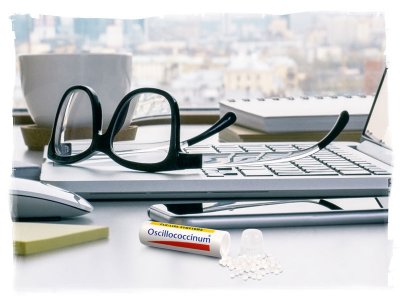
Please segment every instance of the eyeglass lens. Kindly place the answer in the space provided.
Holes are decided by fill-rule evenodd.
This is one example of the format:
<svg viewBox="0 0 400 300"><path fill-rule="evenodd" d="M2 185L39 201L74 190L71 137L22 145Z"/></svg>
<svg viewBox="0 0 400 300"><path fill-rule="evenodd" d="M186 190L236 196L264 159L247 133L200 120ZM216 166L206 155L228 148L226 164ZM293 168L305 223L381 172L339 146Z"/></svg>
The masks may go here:
<svg viewBox="0 0 400 300"><path fill-rule="evenodd" d="M74 89L67 94L63 103L56 126L55 139L55 150L57 155L64 157L75 155L81 153L89 148L91 143L93 132L92 125L93 127L93 118L90 99L87 93L79 89ZM83 116L82 111L89 112L89 116L86 112Z"/></svg>
<svg viewBox="0 0 400 300"><path fill-rule="evenodd" d="M150 117L153 120L159 120L159 125L153 126L148 126L142 125L137 127L136 135L134 139L124 139L123 134L113 136L112 146L114 153L123 159L130 162L145 163L155 163L162 162L166 157L168 153L169 147L168 147L171 134L171 109L168 100L163 96L159 94L150 92L137 94L130 98L119 114L116 124L130 124L132 119L139 120L145 120ZM117 133L122 133L124 129L124 125L117 125Z"/></svg>

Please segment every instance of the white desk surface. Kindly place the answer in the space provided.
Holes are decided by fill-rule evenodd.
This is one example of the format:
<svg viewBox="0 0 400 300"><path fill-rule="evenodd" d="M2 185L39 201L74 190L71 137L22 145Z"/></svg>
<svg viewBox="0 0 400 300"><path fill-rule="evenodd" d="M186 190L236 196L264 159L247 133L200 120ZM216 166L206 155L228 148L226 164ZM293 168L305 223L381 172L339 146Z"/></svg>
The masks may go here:
<svg viewBox="0 0 400 300"><path fill-rule="evenodd" d="M61 223L107 225L110 229L109 239L89 243L31 256L14 258L15 270L14 286L16 291L52 291L68 289L125 290L144 288L191 288L200 289L209 288L236 289L247 288L251 289L258 288L377 288L388 287L389 264L392 256L392 243L388 238L388 228L387 224L369 225L297 227L279 228L263 228L264 244L267 253L275 257L283 265L283 272L279 275L267 275L260 281L252 280L244 281L239 278L231 279L228 270L217 263L219 259L147 247L139 243L138 230L143 221L148 220L147 209L153 202L139 201L102 201L93 203L94 212L85 216L59 222ZM42 153L28 151L22 140L19 128L15 126L14 131L15 146L15 159L41 163ZM241 230L229 230L232 239L231 254L236 255L239 251ZM198 127L190 126L193 131L198 133Z"/></svg>

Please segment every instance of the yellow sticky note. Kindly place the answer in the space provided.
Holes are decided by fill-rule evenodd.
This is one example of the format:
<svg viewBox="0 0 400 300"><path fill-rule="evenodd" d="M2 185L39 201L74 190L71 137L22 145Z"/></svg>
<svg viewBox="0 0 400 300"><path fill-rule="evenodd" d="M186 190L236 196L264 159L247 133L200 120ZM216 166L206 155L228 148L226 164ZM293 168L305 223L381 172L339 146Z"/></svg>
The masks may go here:
<svg viewBox="0 0 400 300"><path fill-rule="evenodd" d="M86 225L54 224L45 223L13 222L13 233L14 253L18 255L27 255L61 248L101 239L108 238L109 232L109 228L104 226Z"/></svg>

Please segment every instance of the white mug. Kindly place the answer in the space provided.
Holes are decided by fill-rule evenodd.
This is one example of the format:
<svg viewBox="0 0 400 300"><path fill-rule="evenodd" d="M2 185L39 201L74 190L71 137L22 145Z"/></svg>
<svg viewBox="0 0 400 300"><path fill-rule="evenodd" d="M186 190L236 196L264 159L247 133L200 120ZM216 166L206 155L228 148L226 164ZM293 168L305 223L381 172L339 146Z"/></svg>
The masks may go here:
<svg viewBox="0 0 400 300"><path fill-rule="evenodd" d="M85 85L89 86L96 91L102 107L103 119L103 131L107 128L113 114L120 101L131 89L132 75L132 56L128 54L102 54L87 53L83 54L34 54L20 55L19 58L22 90L31 116L36 125L40 127L52 127L55 119L57 109L64 93L68 88L74 85ZM74 116L74 123L82 127L87 127L91 126L92 116L90 105L88 101L79 107L79 115Z"/></svg>

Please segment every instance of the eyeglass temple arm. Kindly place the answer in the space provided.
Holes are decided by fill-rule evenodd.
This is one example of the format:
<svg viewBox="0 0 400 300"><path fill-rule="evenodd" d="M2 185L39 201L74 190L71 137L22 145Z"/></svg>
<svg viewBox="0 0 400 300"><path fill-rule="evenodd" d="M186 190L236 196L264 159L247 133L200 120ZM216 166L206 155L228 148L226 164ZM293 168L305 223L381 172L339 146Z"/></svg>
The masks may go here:
<svg viewBox="0 0 400 300"><path fill-rule="evenodd" d="M186 145L190 146L204 140L213 135L221 131L231 125L236 121L236 115L232 112L228 112L212 126L208 129L202 133L186 141ZM317 144L318 148L321 149L325 148L328 145L341 133L347 124L349 120L349 113L346 111L342 111L339 116L335 124L329 133L321 140Z"/></svg>
<svg viewBox="0 0 400 300"><path fill-rule="evenodd" d="M339 116L334 126L331 130L323 139L319 141L317 145L320 150L324 148L328 145L334 140L335 140L337 136L341 133L347 124L349 120L349 113L346 111L342 111Z"/></svg>
<svg viewBox="0 0 400 300"><path fill-rule="evenodd" d="M202 141L221 131L231 125L236 121L236 115L232 112L228 112L214 124L208 129L202 133L196 136L185 141L188 147Z"/></svg>

